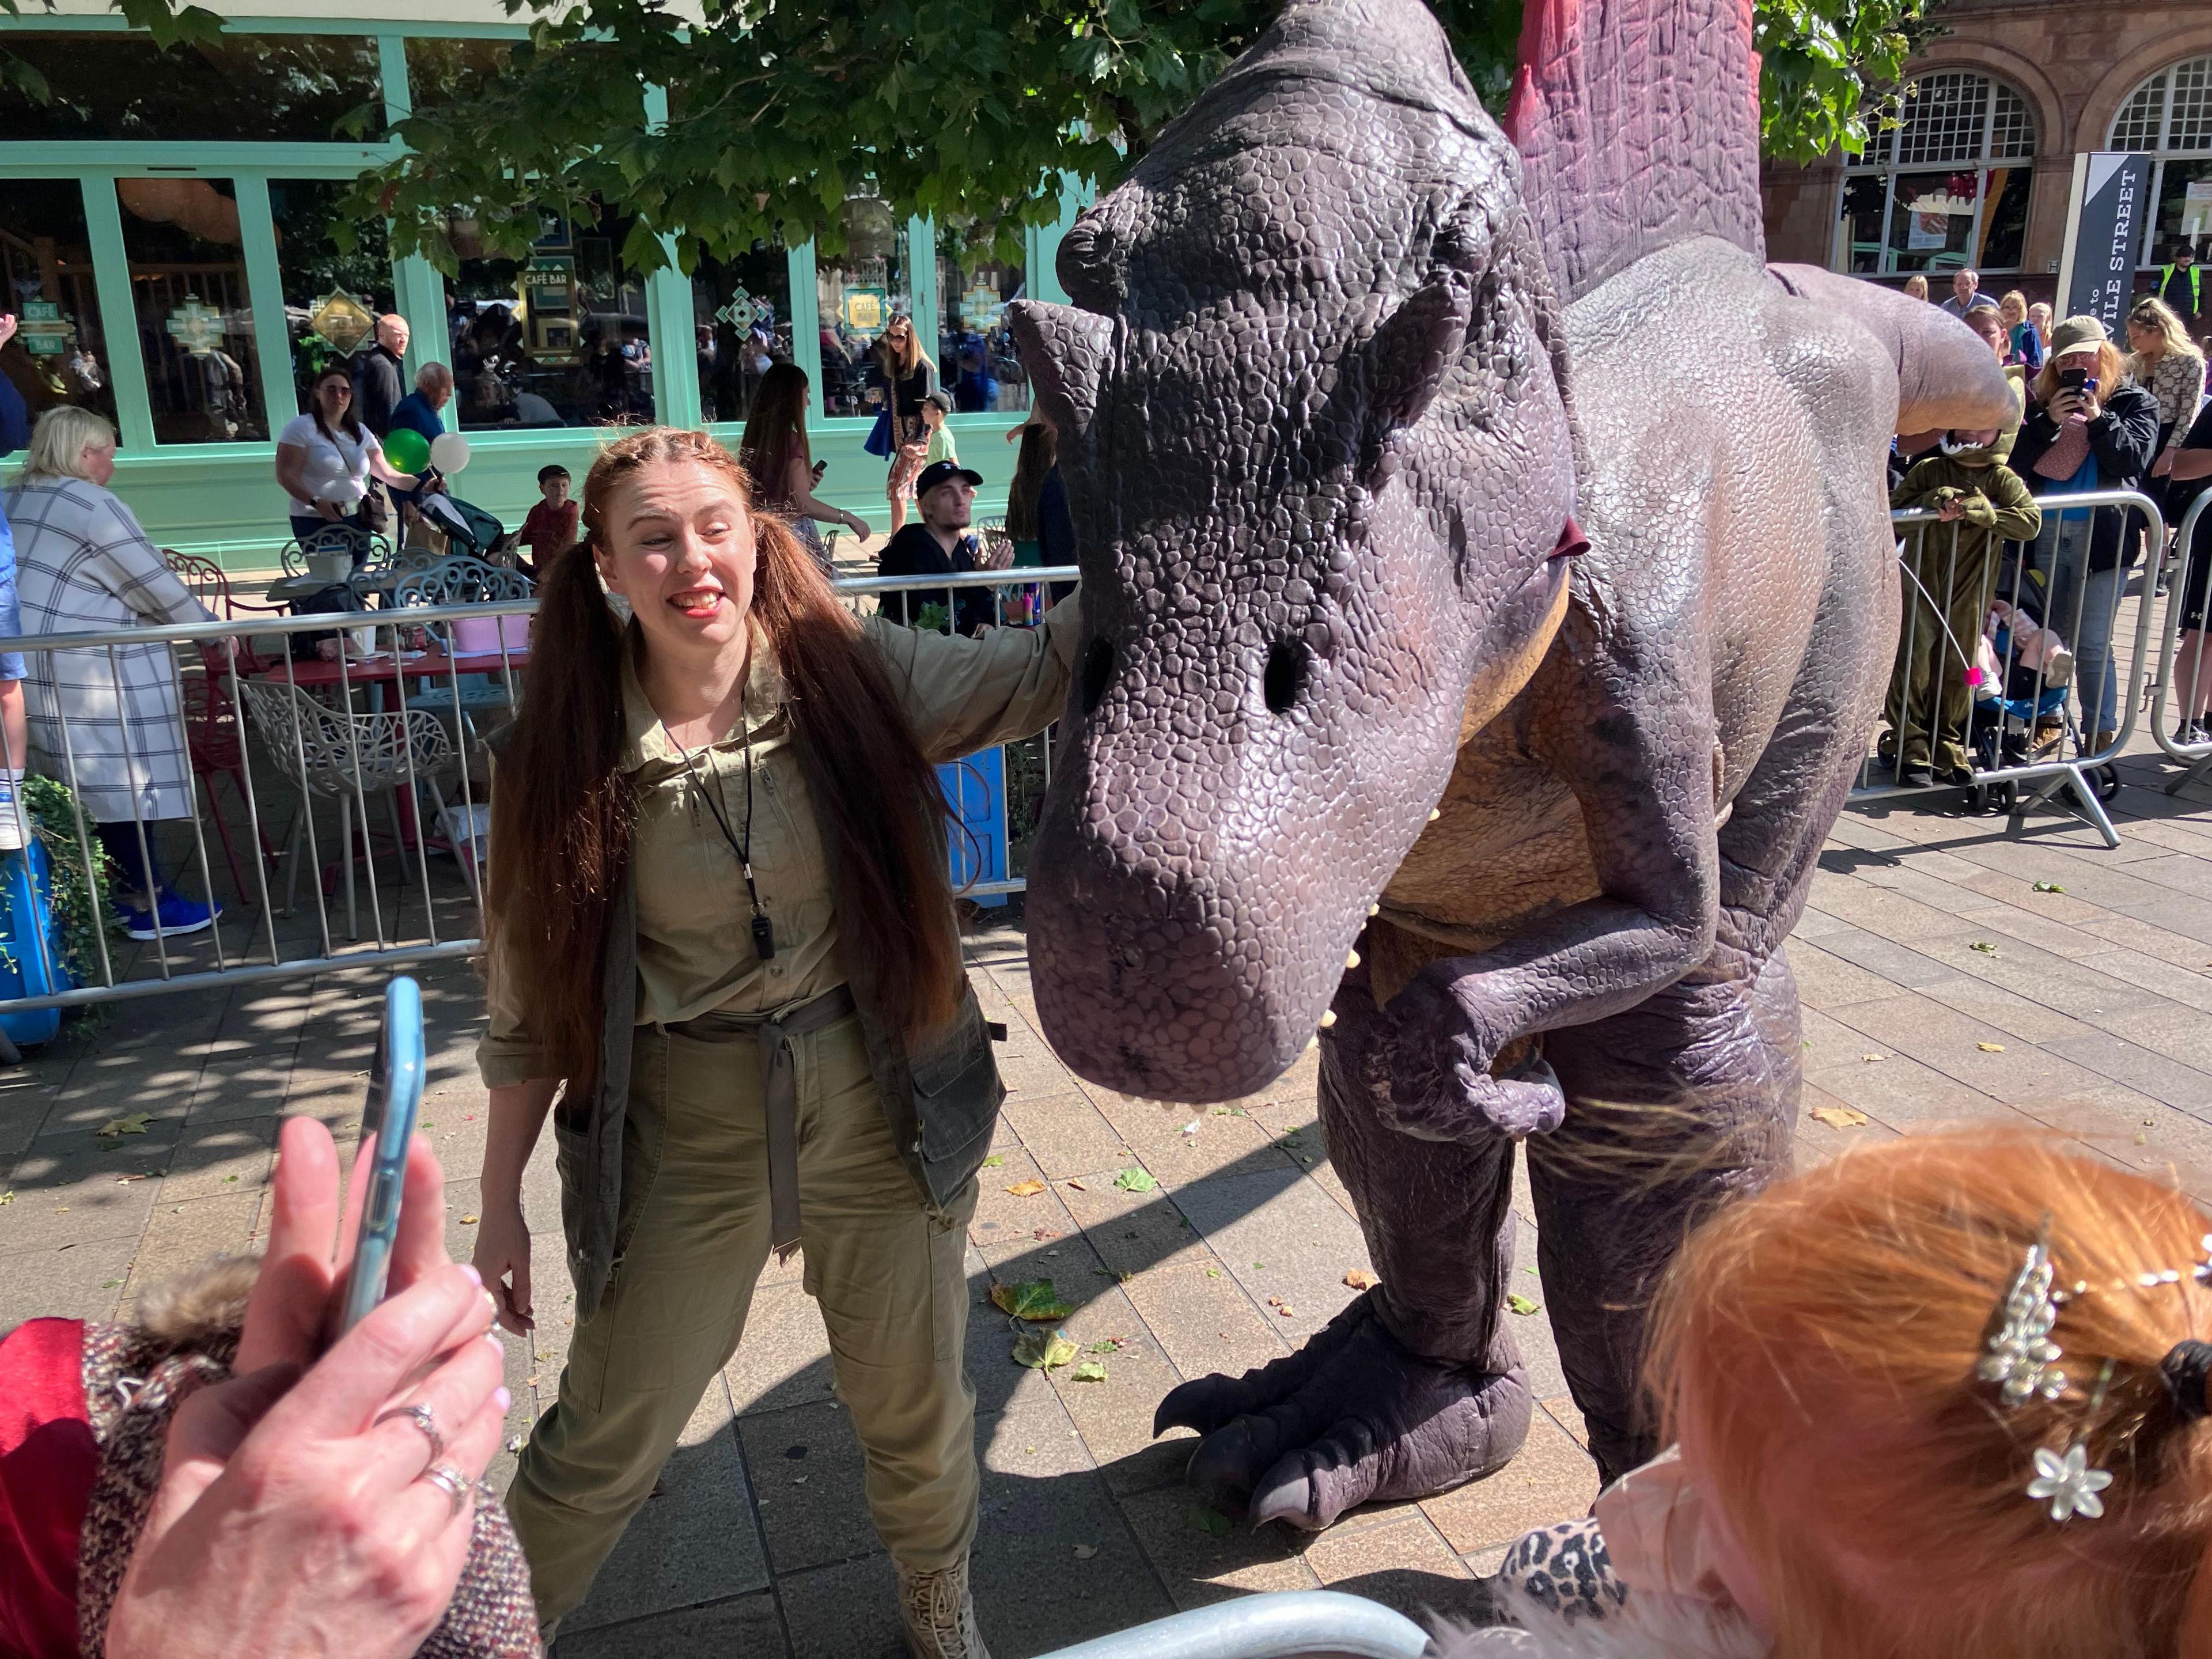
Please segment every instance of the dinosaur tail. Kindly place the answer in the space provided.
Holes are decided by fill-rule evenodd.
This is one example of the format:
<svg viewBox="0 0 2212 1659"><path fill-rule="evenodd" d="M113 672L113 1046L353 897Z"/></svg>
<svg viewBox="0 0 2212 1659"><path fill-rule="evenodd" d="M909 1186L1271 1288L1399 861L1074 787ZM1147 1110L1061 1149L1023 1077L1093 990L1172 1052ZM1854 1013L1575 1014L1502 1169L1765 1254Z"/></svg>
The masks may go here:
<svg viewBox="0 0 2212 1659"><path fill-rule="evenodd" d="M1526 0L1517 74L1505 126L1522 158L1528 208L1563 300L1577 299L1644 254L1696 236L1718 236L1763 258L1757 53L1753 49L1753 0Z"/></svg>

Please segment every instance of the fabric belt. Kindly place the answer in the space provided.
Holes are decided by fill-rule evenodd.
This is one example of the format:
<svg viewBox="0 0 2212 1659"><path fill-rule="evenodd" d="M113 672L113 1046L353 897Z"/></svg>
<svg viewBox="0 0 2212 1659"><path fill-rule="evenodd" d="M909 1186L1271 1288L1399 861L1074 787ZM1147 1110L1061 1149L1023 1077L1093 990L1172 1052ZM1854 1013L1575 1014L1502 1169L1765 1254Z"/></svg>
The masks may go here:
<svg viewBox="0 0 2212 1659"><path fill-rule="evenodd" d="M771 1218L771 1244L779 1261L786 1261L800 1243L797 1139L797 1095L795 1069L788 1042L830 1025L857 1012L849 986L841 986L779 1015L744 1014L714 1011L665 1029L697 1042L725 1043L752 1038L758 1044L765 1111Z"/></svg>

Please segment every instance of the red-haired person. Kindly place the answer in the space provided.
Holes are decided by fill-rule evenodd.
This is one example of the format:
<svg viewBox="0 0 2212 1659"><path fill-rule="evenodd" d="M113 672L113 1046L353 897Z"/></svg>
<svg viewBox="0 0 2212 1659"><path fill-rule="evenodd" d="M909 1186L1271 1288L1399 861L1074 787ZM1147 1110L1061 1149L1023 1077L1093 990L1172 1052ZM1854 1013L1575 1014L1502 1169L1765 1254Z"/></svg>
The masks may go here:
<svg viewBox="0 0 2212 1659"><path fill-rule="evenodd" d="M1668 1450L1607 1488L1589 1516L1531 1533L1507 1551L1499 1598L1529 1635L1474 1632L1444 1651L1796 1659L2202 1659L2212 1651L2212 1425L2206 1421L2212 1358L2212 1217L2182 1192L2043 1137L1985 1132L1906 1139L1853 1152L1726 1208L1694 1233L1670 1270L1652 1314L1647 1377Z"/></svg>
<svg viewBox="0 0 2212 1659"><path fill-rule="evenodd" d="M850 615L785 524L753 508L744 469L704 434L653 428L610 446L586 478L580 544L555 559L541 586L530 694L495 767L489 908L489 1027L478 1054L491 1098L477 1263L513 1331L532 1328L532 1295L520 1176L549 1113L554 1121L576 1324L556 1407L538 1422L507 1498L548 1626L578 1604L741 1335L754 1285L768 1259L799 1249L828 1330L838 1392L866 1455L869 1509L898 1573L908 1638L921 1659L982 1659L966 1573L978 1513L973 1392L962 1370L966 1231L1003 1091L960 955L935 763L1042 730L1062 707L1080 622L1072 602L1038 628L949 639ZM607 595L626 600L632 620L618 624Z"/></svg>

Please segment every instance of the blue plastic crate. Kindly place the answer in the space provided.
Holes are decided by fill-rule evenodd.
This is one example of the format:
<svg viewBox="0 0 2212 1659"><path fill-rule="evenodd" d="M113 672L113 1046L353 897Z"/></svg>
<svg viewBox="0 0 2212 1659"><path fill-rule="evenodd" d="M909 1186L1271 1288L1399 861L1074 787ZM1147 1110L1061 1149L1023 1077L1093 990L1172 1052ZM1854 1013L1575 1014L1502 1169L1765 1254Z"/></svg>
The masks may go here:
<svg viewBox="0 0 2212 1659"><path fill-rule="evenodd" d="M1002 749L992 748L936 769L946 799L952 806L955 822L948 826L951 878L955 893L972 882L1003 880L1006 875L1007 846L1004 757ZM1005 894L972 895L975 903L989 908L1004 905Z"/></svg>
<svg viewBox="0 0 2212 1659"><path fill-rule="evenodd" d="M64 966L63 934L52 907L52 867L43 843L34 835L27 848L0 854L0 1000L40 995L74 988L76 982ZM58 1033L61 1011L48 1009L0 1013L0 1028L18 1048L48 1042ZM38 932L43 930L47 945L42 953L38 942Z"/></svg>

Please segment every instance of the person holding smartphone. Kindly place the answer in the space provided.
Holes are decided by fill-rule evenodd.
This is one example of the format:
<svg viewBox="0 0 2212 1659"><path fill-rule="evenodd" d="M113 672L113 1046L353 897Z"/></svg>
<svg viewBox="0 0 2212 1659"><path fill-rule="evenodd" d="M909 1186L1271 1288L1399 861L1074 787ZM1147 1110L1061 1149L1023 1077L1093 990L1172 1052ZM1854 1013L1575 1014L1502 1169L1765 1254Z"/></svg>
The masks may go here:
<svg viewBox="0 0 2212 1659"><path fill-rule="evenodd" d="M2014 447L2009 465L2045 502L2041 529L2028 552L2030 567L2044 578L2043 620L2074 648L2083 740L2093 755L2111 747L2118 731L2118 680L2112 660L2113 626L2125 572L2138 557L2142 516L2121 507L2050 510L2047 497L2094 489L2140 489L2158 445L2159 415L2156 399L2127 379L2120 356L2098 318L2079 314L2055 325L2044 368L2032 385L2032 404Z"/></svg>
<svg viewBox="0 0 2212 1659"><path fill-rule="evenodd" d="M576 1323L556 1406L537 1423L507 1498L549 1626L580 1603L742 1334L754 1285L769 1259L804 1247L805 1281L827 1324L838 1393L866 1452L870 1513L896 1566L908 1639L921 1659L985 1659L967 1578L979 1494L972 1389L963 1370L966 1231L1004 1091L959 950L936 763L1042 730L1064 706L1081 623L1073 601L1034 629L995 629L975 640L927 635L848 611L781 519L753 509L746 470L706 434L662 428L629 434L601 453L584 483L581 544L556 557L541 588L530 695L495 757L488 905L488 1029L477 1054L490 1100L476 1262L512 1331L532 1328L531 1243L520 1177L549 1113L553 1118Z"/></svg>
<svg viewBox="0 0 2212 1659"><path fill-rule="evenodd" d="M827 466L812 459L805 425L811 385L805 372L786 362L769 368L755 392L739 446L738 458L753 483L759 506L785 516L806 550L829 574L835 569L817 526L817 521L837 524L864 542L871 531L862 518L820 501L814 495Z"/></svg>

